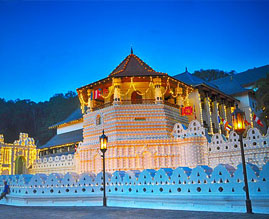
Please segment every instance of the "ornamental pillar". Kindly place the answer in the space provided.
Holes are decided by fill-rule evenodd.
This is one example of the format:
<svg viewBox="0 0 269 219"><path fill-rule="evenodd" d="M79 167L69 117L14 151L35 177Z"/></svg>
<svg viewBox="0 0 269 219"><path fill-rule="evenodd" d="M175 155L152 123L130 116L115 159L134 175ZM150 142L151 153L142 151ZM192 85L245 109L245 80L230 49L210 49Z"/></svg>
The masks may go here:
<svg viewBox="0 0 269 219"><path fill-rule="evenodd" d="M195 108L195 112L197 116L197 120L199 121L202 126L203 124L203 117L202 108L201 97L199 91L200 90L197 90L195 91L196 95L196 101Z"/></svg>
<svg viewBox="0 0 269 219"><path fill-rule="evenodd" d="M178 86L177 85L176 92L176 96L177 94L176 99L176 104L180 106L184 105L183 104L183 97L182 96L183 92L183 88Z"/></svg>
<svg viewBox="0 0 269 219"><path fill-rule="evenodd" d="M119 105L121 101L120 89L121 83L121 78L113 78L114 94L113 105Z"/></svg>
<svg viewBox="0 0 269 219"><path fill-rule="evenodd" d="M186 90L186 95L184 99L184 106L190 106L189 93L188 87Z"/></svg>
<svg viewBox="0 0 269 219"><path fill-rule="evenodd" d="M216 98L215 99L213 103L213 113L212 118L214 125L215 128L218 133L220 133L220 125L218 121L219 112L218 111L218 104L219 104ZM213 131L215 131L214 129Z"/></svg>
<svg viewBox="0 0 269 219"><path fill-rule="evenodd" d="M226 121L231 124L232 124L232 119L231 106L227 106L229 107L226 107L226 116L227 120Z"/></svg>
<svg viewBox="0 0 269 219"><path fill-rule="evenodd" d="M94 90L91 89L87 89L88 103L88 105L87 106L89 111L93 111L94 105L94 101L91 95L92 95L92 91Z"/></svg>
<svg viewBox="0 0 269 219"><path fill-rule="evenodd" d="M208 126L207 129L208 127L208 131L211 135L213 132L212 124L211 115L211 111L210 102L210 98L207 96L204 101L205 102L205 106L206 122Z"/></svg>
<svg viewBox="0 0 269 219"><path fill-rule="evenodd" d="M11 161L11 175L14 174L15 170L14 172L14 165L15 161L14 156L14 147L10 150L12 150Z"/></svg>
<svg viewBox="0 0 269 219"><path fill-rule="evenodd" d="M161 103L163 103L161 88L161 78L154 78L153 81L155 89L155 102L156 104Z"/></svg>
<svg viewBox="0 0 269 219"><path fill-rule="evenodd" d="M227 122L228 120L227 119L226 110L226 106L224 102L223 100L220 106L220 113L221 117L225 119ZM225 129L224 129L223 128L224 131L223 133L226 137L228 133Z"/></svg>

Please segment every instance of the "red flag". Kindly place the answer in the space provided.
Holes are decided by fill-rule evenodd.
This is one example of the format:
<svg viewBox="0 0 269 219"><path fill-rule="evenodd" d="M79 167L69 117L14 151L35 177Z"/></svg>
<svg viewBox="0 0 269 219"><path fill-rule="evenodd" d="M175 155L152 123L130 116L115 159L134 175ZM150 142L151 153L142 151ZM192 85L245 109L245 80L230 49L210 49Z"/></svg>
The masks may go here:
<svg viewBox="0 0 269 219"><path fill-rule="evenodd" d="M253 113L253 120L259 125L263 127L263 125L260 119Z"/></svg>
<svg viewBox="0 0 269 219"><path fill-rule="evenodd" d="M94 91L94 99L98 99L101 95L101 89L98 89Z"/></svg>
<svg viewBox="0 0 269 219"><path fill-rule="evenodd" d="M193 109L191 106L186 106L188 107L183 107L181 110L181 115L184 116L188 115L192 115Z"/></svg>

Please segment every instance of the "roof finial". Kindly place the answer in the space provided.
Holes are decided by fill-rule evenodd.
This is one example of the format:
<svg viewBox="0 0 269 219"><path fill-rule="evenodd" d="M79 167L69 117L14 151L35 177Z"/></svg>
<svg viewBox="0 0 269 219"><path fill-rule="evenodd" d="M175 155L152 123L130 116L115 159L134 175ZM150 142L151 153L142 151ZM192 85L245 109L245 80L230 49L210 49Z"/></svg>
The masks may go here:
<svg viewBox="0 0 269 219"><path fill-rule="evenodd" d="M131 54L133 54L133 50L131 46Z"/></svg>
<svg viewBox="0 0 269 219"><path fill-rule="evenodd" d="M188 72L187 66L185 69L185 72Z"/></svg>

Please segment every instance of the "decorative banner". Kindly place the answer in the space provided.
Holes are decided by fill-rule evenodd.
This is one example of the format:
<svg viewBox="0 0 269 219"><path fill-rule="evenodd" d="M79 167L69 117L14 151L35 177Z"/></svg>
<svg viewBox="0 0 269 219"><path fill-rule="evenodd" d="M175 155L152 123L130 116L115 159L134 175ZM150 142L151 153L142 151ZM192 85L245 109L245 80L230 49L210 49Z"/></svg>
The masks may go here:
<svg viewBox="0 0 269 219"><path fill-rule="evenodd" d="M181 116L183 116L192 115L193 111L193 107L192 106L188 106L186 107L182 107L181 110Z"/></svg>
<svg viewBox="0 0 269 219"><path fill-rule="evenodd" d="M253 119L256 123L262 127L264 126L259 118L253 113Z"/></svg>
<svg viewBox="0 0 269 219"><path fill-rule="evenodd" d="M231 131L232 127L232 125L231 125L223 118L219 116L218 117L218 122L223 125L224 125L225 130L227 131Z"/></svg>
<svg viewBox="0 0 269 219"><path fill-rule="evenodd" d="M96 89L98 90L94 90L92 93L91 91L91 100L95 99L99 99L97 98L101 97L101 92L102 90L101 89Z"/></svg>

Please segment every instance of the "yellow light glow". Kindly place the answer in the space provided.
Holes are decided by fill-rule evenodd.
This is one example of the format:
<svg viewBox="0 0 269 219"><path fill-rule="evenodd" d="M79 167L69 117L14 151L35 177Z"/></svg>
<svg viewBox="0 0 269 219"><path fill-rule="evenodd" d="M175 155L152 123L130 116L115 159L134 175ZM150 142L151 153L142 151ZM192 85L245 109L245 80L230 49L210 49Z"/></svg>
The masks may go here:
<svg viewBox="0 0 269 219"><path fill-rule="evenodd" d="M234 130L239 134L242 134L245 130L246 129L245 126L245 113L237 108L234 111L234 112L232 117Z"/></svg>

